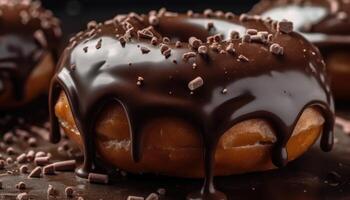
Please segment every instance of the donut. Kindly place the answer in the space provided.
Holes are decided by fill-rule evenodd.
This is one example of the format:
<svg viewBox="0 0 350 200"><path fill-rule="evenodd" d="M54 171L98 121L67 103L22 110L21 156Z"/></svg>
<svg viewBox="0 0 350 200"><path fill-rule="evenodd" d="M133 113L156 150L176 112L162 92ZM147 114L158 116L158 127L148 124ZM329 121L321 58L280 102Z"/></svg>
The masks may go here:
<svg viewBox="0 0 350 200"><path fill-rule="evenodd" d="M266 0L262 0L251 10L250 14L257 14L277 20L282 20L285 18L294 22L295 29L318 47L319 47L327 65L332 81L332 90L337 101L346 101L350 100L349 85L350 70L349 57L350 53L349 49L350 43L350 1L334 0L308 0L302 1L292 0L284 1L280 0L274 1Z"/></svg>
<svg viewBox="0 0 350 200"><path fill-rule="evenodd" d="M53 76L57 55L57 48L61 35L61 31L58 19L54 17L51 11L44 9L38 1L32 2L29 0L1 0L0 5L0 33L0 109L9 109L18 107L28 103L39 96L48 92L51 78Z"/></svg>
<svg viewBox="0 0 350 200"><path fill-rule="evenodd" d="M87 30L77 33L64 51L60 59L58 68L51 82L49 98L51 129L50 140L55 143L60 140L60 128L72 140L78 144L84 153L84 164L76 170L78 176L86 178L90 172L101 171L108 172L110 167L136 173L153 173L171 176L194 178L205 178L202 190L189 194L188 199L226 199L225 194L215 189L213 182L214 176L266 170L284 166L290 161L300 156L312 145L322 132L321 146L324 151L330 151L333 143L334 105L324 61L317 48L293 30L290 22L276 22L249 15L236 15L219 11L206 10L200 14L189 11L187 14L175 13L162 9L145 15L136 14L118 15L114 18L103 23L92 21L88 23Z"/></svg>

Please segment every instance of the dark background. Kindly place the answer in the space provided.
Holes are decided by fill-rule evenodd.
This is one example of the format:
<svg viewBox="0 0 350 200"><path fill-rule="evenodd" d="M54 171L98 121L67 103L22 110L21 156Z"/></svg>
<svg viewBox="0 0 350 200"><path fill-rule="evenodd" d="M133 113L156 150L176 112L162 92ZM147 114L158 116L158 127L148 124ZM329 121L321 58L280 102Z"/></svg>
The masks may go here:
<svg viewBox="0 0 350 200"><path fill-rule="evenodd" d="M170 1L162 0L42 0L43 5L53 11L57 17L61 19L64 33L68 36L71 33L77 32L83 29L88 21L92 20L101 21L112 18L117 14L127 13L133 11L133 12L144 13L150 10L165 7L171 11L184 12L190 9L194 11L201 12L206 8L210 8L216 10L230 11L236 13L240 13L248 11L258 0L210 0L212 1L204 0L168 0Z"/></svg>

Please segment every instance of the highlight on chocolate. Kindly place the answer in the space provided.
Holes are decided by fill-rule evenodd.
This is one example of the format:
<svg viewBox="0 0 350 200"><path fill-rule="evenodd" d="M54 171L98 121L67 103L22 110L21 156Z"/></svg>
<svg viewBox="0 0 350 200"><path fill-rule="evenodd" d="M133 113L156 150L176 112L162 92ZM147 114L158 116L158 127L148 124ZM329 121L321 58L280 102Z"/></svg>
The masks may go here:
<svg viewBox="0 0 350 200"><path fill-rule="evenodd" d="M331 150L333 143L334 107L326 67L319 50L300 34L294 31L296 24L286 20L277 21L254 15L238 15L228 12L206 10L202 13L176 13L163 9L145 14L132 13L121 15L101 23L94 21L89 22L86 29L73 36L62 55L50 87L49 107L52 130L50 136L52 142L58 142L61 136L60 129L72 140L78 144L84 153L84 163L75 171L79 177L88 178L90 182L107 183L110 166L134 173L153 173L186 178L204 178L203 188L188 194L187 199L227 199L226 195L214 186L214 177L265 170L281 167L305 153L321 134L321 146L324 151Z"/></svg>

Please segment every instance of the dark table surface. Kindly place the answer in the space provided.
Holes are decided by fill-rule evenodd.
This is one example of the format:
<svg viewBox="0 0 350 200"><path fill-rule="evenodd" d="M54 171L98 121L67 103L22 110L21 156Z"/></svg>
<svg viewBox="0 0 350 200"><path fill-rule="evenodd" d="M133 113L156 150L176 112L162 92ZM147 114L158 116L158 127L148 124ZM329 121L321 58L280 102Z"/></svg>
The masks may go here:
<svg viewBox="0 0 350 200"><path fill-rule="evenodd" d="M264 199L275 200L286 199L301 200L306 199L310 200L317 199L350 199L350 136L346 134L337 126L335 135L336 143L332 152L328 153L322 152L316 143L307 153L297 160L292 162L285 168L271 171L224 177L217 177L215 180L217 188L229 195L229 199ZM133 175L121 176L119 180L110 185L102 185L90 184L85 180L76 177L73 172L64 172L51 176L45 176L41 178L28 179L26 175L19 174L17 164L13 164L0 171L0 179L3 183L3 189L0 189L0 199L15 199L19 191L14 187L19 181L23 181L27 184L27 189L23 190L29 194L32 199L47 199L46 193L48 185L52 184L60 194L54 199L65 199L64 190L67 186L73 186L75 191L75 199L79 196L92 200L97 199L111 200L114 199L125 199L130 195L142 196L145 197L160 188L166 188L166 195L161 199L184 199L187 193L201 186L201 180L192 180L164 177L152 175ZM65 154L61 154L57 153L57 145L51 144L41 137L48 132L43 123L45 120L45 110L41 112L35 112L31 111L36 105L32 105L28 110L19 112L25 122L22 128L32 130L32 134L37 135L39 139L39 145L33 150L38 151L42 150L47 152L51 152L53 156L53 161L58 160L71 159ZM28 144L20 140L14 145L16 152L28 151ZM345 108L341 108L338 114L345 118L350 116L350 109ZM5 151L0 149L0 154L6 155ZM30 165L30 170L35 166ZM37 128L34 131L33 126Z"/></svg>

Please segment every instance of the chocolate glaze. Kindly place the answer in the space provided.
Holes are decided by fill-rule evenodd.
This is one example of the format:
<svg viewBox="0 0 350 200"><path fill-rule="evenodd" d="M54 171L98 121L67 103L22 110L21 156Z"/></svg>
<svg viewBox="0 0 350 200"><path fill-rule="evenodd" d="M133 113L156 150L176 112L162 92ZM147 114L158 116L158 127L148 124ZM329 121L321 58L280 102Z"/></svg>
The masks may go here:
<svg viewBox="0 0 350 200"><path fill-rule="evenodd" d="M4 27L0 29L0 76L2 87L0 87L0 93L3 92L7 88L5 82L9 82L12 84L15 100L22 100L25 82L35 66L41 59L45 53L53 53L55 58L58 41L61 35L61 31L59 27L59 23L57 19L53 17L51 11L46 10L41 7L40 3L23 0L6 0L4 1L0 1L0 27Z"/></svg>
<svg viewBox="0 0 350 200"><path fill-rule="evenodd" d="M296 30L300 32L308 39L320 47L324 47L344 45L349 46L350 44L350 1L342 0L266 0L262 0L254 6L250 13L253 14L257 14L277 20L287 19L293 21L296 26Z"/></svg>
<svg viewBox="0 0 350 200"><path fill-rule="evenodd" d="M273 164L280 167L286 164L288 157L286 145L301 114L307 106L316 106L321 110L326 120L321 141L322 150L330 151L333 141L334 107L324 63L317 49L297 33L284 34L276 30L276 25L256 17L225 15L218 14L206 16L199 14L189 16L166 12L153 13L140 16L133 13L126 16L119 16L102 24L89 23L89 29L72 38L70 44L65 50L60 60L58 69L52 81L49 104L52 127L51 134L51 142L58 142L60 138L59 122L54 112L54 107L61 90L66 93L78 129L81 135L84 146L84 165L77 171L79 176L86 177L89 172L99 170L96 165L96 153L94 141L96 120L99 113L108 102L115 101L123 106L128 117L132 142L132 157L136 162L142 159L142 128L148 119L169 115L181 117L192 122L203 139L203 154L205 165L205 180L202 190L189 195L188 199L226 199L224 194L215 190L213 183L213 160L218 139L231 127L244 120L255 118L261 118L270 122L276 133L277 140L272 151ZM149 26L148 21L150 15L158 15L159 22L153 28L152 33L160 42L163 37L169 37L171 41L167 44L171 49L170 56L161 52L161 45L152 45L149 40L136 37L138 31L143 30ZM242 37L233 40L226 37L232 29L240 32L242 36L246 29L255 29L270 33L269 41L261 43L242 42ZM202 43L209 49L207 55L200 54L186 42L191 35L203 40L217 33L222 33L227 39L216 43L217 48L213 48L214 42ZM269 51L269 45L278 43L284 50L284 55L275 55ZM199 78L203 80L203 85L192 91L188 87L188 83ZM228 45L234 46L235 52L224 51ZM213 22L215 29L207 30L208 22ZM146 47L150 52L141 51L141 47ZM188 58L188 52L193 52L194 57ZM181 44L172 42L181 39Z"/></svg>

